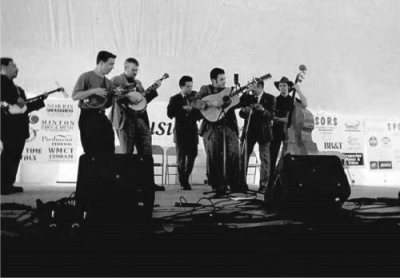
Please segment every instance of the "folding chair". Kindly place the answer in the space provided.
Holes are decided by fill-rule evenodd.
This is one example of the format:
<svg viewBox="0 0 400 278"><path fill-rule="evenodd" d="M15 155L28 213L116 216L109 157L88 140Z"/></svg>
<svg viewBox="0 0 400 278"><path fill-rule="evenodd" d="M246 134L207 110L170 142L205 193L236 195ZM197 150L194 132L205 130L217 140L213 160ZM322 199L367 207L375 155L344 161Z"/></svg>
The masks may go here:
<svg viewBox="0 0 400 278"><path fill-rule="evenodd" d="M260 164L256 155L254 151L253 151L249 158L249 160L247 170L247 176L252 175L253 177L253 184L255 184L255 183L257 168L260 172ZM255 169L250 173L249 174L249 169Z"/></svg>
<svg viewBox="0 0 400 278"><path fill-rule="evenodd" d="M161 146L157 145L152 145L152 151L154 162L154 175L155 177L160 176L161 178L161 183L164 184L164 150ZM161 174L155 170L159 168L161 168Z"/></svg>
<svg viewBox="0 0 400 278"><path fill-rule="evenodd" d="M166 159L166 169L165 180L165 184L170 184L169 176L171 175L175 176L175 182L174 184L177 184L177 179L176 177L179 175L177 170L178 166L176 162L177 158L177 156L176 147L169 147L167 148ZM175 168L175 171L171 173L169 169L171 168ZM190 179L192 183L192 175L190 175Z"/></svg>
<svg viewBox="0 0 400 278"><path fill-rule="evenodd" d="M169 176L171 175L175 176L175 185L176 183L176 176L178 175L176 159L177 159L176 147L169 147L167 148L166 157L166 167L165 184L170 184ZM175 171L172 173L170 172L169 168L175 168Z"/></svg>

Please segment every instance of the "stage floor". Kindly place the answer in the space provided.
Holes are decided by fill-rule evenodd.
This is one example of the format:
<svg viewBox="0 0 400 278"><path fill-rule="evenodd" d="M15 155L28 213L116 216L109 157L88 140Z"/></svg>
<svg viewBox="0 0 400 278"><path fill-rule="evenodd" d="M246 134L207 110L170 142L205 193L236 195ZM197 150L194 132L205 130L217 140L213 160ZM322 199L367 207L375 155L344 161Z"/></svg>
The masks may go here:
<svg viewBox="0 0 400 278"><path fill-rule="evenodd" d="M8 195L1 195L1 203L8 203L13 202L30 206L36 206L36 199L40 199L44 202L57 200L64 197L67 197L75 191L75 183L70 183L66 184L15 184L18 186L22 186L25 192ZM213 194L205 194L203 193L212 190L208 185L194 185L192 191L185 191L180 189L180 186L176 185L165 185L166 191L162 192L156 192L155 209L157 212L157 207L174 206L175 202L179 202L179 197L182 196L189 202L195 202L203 197L208 197ZM359 186L353 185L351 188L351 192L350 199L363 197L368 198L375 198L379 197L392 198L398 198L398 194L400 190L400 185L397 187L375 186ZM257 190L259 186L255 185L249 185L250 190ZM258 194L256 198L263 200L262 196Z"/></svg>
<svg viewBox="0 0 400 278"><path fill-rule="evenodd" d="M255 194L234 194L215 199L212 194L203 194L211 189L204 185L194 185L192 191L184 191L175 185L166 185L166 192L156 192L152 229L138 234L133 230L125 231L125 225L117 233L104 235L93 234L73 240L61 233L54 236L42 232L22 237L15 233L3 233L9 223L3 221L22 212L2 211L2 276L276 276L400 276L400 206L398 200L399 188L352 186L350 199L364 198L360 203L347 202L343 205L344 211L349 212L352 216L334 218L302 219L283 216L266 211L263 207L263 196ZM16 203L36 207L36 198L46 202L69 196L75 189L75 184L59 185L24 185L24 193L2 196L1 203ZM175 207L176 202L200 203L203 207ZM250 187L256 191L257 186ZM374 203L368 202L376 199Z"/></svg>

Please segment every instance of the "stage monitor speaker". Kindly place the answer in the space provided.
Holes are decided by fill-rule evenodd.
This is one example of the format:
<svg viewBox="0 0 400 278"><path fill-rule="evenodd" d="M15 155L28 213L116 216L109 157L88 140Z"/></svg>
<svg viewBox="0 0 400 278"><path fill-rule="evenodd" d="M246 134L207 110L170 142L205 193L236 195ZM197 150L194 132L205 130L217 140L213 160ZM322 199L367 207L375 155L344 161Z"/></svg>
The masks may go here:
<svg viewBox="0 0 400 278"><path fill-rule="evenodd" d="M154 202L153 171L153 161L152 157L146 157L130 154L115 154L113 155L105 155L93 156L83 155L80 157L77 183L76 188L76 196L77 204L81 211L87 214L87 223L96 223L96 225L123 226L127 223L132 223L146 219L151 219Z"/></svg>
<svg viewBox="0 0 400 278"><path fill-rule="evenodd" d="M301 211L311 209L316 213L333 209L342 206L343 202L350 196L350 186L341 162L337 156L319 155L288 155L283 158L283 164L275 183L271 183L268 188L265 197L266 206L278 210L288 209L291 211Z"/></svg>

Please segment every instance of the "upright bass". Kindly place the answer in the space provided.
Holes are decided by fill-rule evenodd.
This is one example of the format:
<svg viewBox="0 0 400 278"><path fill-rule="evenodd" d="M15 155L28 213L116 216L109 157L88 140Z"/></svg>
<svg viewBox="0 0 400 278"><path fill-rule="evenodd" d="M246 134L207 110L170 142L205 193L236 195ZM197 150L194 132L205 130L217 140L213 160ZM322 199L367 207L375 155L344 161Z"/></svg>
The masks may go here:
<svg viewBox="0 0 400 278"><path fill-rule="evenodd" d="M296 89L294 89L291 99L291 106L287 118L287 125L285 128L287 141L283 145L278 165L275 171L271 175L264 198L267 207L279 209L285 206L300 209L306 206L315 207L333 208L338 204L342 204L350 195L350 187L342 165L340 159L336 156L330 156L324 155L318 151L317 145L312 140L312 132L314 128L314 117L304 104L296 100ZM299 65L299 72L296 77L295 84L300 83L304 80L307 69L305 65Z"/></svg>

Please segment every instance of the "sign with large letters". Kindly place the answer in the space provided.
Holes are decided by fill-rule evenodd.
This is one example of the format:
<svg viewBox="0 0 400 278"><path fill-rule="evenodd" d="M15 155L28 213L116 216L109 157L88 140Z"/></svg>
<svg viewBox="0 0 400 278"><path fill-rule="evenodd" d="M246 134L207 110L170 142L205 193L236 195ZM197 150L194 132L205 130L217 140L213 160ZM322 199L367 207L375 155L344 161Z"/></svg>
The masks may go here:
<svg viewBox="0 0 400 278"><path fill-rule="evenodd" d="M26 142L22 157L22 162L77 162L77 157L76 148L79 140L78 133L79 133L78 120L79 113L76 105L69 99L63 99L53 100L49 99L45 101L45 107L37 111L33 111L29 116L29 129L30 135Z"/></svg>

